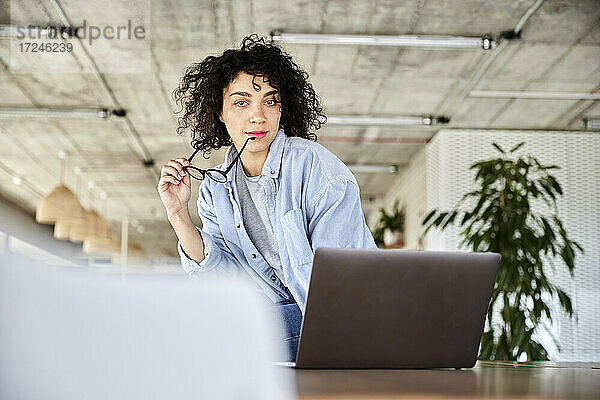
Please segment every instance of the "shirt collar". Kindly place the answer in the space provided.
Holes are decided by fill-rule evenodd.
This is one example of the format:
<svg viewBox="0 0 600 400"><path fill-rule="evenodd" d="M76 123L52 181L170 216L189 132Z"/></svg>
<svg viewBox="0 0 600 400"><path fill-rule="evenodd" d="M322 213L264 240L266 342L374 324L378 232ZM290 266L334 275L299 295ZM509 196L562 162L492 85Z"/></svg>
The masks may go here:
<svg viewBox="0 0 600 400"><path fill-rule="evenodd" d="M269 176L273 178L277 178L281 167L283 151L286 135L282 126L278 131L269 149L268 155L262 170L261 175ZM227 151L225 157L225 162L222 168L226 168L238 154L237 150L233 144ZM229 174L227 174L227 180L232 182L235 171L231 170ZM237 161L241 163L241 159Z"/></svg>

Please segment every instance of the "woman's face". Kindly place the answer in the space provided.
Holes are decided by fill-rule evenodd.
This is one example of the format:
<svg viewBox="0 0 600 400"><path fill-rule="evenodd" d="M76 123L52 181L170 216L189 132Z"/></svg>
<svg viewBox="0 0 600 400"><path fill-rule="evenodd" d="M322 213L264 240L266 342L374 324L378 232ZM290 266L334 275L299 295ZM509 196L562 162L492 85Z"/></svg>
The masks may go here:
<svg viewBox="0 0 600 400"><path fill-rule="evenodd" d="M223 92L223 104L220 119L225 125L233 143L239 151L249 136L257 138L249 142L244 151L255 156L266 156L270 146L279 128L279 122L281 115L280 95L276 89L265 82L263 76L254 76L243 72L235 78Z"/></svg>

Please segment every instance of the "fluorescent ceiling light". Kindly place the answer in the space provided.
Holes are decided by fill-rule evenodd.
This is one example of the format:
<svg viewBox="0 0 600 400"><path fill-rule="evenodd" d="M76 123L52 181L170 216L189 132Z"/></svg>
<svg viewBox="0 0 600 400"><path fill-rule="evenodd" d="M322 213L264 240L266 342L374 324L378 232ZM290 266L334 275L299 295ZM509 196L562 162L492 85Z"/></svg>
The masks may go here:
<svg viewBox="0 0 600 400"><path fill-rule="evenodd" d="M599 130L600 130L600 119L583 119L582 124L584 129Z"/></svg>
<svg viewBox="0 0 600 400"><path fill-rule="evenodd" d="M350 170L355 173L385 173L394 174L398 172L398 165L346 165Z"/></svg>
<svg viewBox="0 0 600 400"><path fill-rule="evenodd" d="M342 115L331 115L327 117L327 124L336 125L351 125L370 126L374 125L385 126L397 126L430 125L439 123L444 124L449 122L449 118L445 117L419 116L407 116L385 117L364 116Z"/></svg>
<svg viewBox="0 0 600 400"><path fill-rule="evenodd" d="M19 35L18 28L17 26L5 25L0 25L0 38L11 38L18 37Z"/></svg>
<svg viewBox="0 0 600 400"><path fill-rule="evenodd" d="M430 138L397 137L367 137L345 136L332 136L328 135L324 136L323 135L318 137L318 142L331 142L354 143L368 143L379 144L384 143L407 144L425 144L429 142Z"/></svg>
<svg viewBox="0 0 600 400"><path fill-rule="evenodd" d="M557 100L600 100L600 94L599 94L564 92L553 92L531 91L498 91L478 90L474 90L469 93L469 97L488 98L522 99L534 99Z"/></svg>
<svg viewBox="0 0 600 400"><path fill-rule="evenodd" d="M387 35L354 35L332 34L311 34L271 32L271 38L272 42L299 44L318 44L341 45L360 45L383 46L414 47L441 49L491 49L494 43L489 36L477 37L446 36L432 35L401 35L397 36Z"/></svg>
<svg viewBox="0 0 600 400"><path fill-rule="evenodd" d="M106 118L111 114L119 116L125 116L124 110L116 110L110 111L106 109L65 109L43 108L0 108L0 118L36 118L40 117L51 118L55 117L62 118Z"/></svg>
<svg viewBox="0 0 600 400"><path fill-rule="evenodd" d="M26 26L4 25L0 25L0 38L16 38L20 39L43 38L49 37L54 38L60 37L66 39L75 36L76 28L61 26L48 26L30 25Z"/></svg>

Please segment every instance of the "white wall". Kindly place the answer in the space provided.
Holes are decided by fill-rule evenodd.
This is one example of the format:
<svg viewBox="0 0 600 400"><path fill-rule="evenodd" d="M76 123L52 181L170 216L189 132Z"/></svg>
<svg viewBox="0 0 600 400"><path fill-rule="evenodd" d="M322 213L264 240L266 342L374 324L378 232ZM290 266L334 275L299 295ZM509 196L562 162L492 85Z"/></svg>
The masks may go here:
<svg viewBox="0 0 600 400"><path fill-rule="evenodd" d="M426 212L426 148L424 148L413 155L408 166L402 172L383 200L381 205L388 211L390 211L396 198L400 200L400 206L403 206L405 210L405 248L410 249L415 249L419 248L419 240L422 234L423 230L421 222Z"/></svg>
<svg viewBox="0 0 600 400"><path fill-rule="evenodd" d="M411 214L407 220L415 220L424 213L419 205L423 198L422 188L425 181L425 200L427 212L434 208L446 210L452 209L462 195L475 189L474 174L468 167L474 162L499 156L490 143L496 142L506 150L523 141L527 144L518 151L518 155L530 153L543 163L560 165L561 169L553 171L566 194L558 201L558 212L572 240L579 241L586 253L576 257L575 278L570 277L565 266L557 259L555 272L549 267L547 272L557 284L571 296L578 322L570 319L556 308L554 313L558 324L552 328L558 339L561 348L560 353L547 338L542 337L553 360L586 360L600 361L600 323L596 322L600 310L600 184L600 137L598 133L578 132L456 130L440 130L426 148L424 156L426 167L423 181L423 159L417 157L389 194L386 199L400 198L413 206L406 208ZM431 231L425 239L425 249L454 250L459 249L460 238L458 227L451 227L443 232ZM409 238L419 233L414 224L407 225ZM539 211L545 210L542 204L533 204L534 210Z"/></svg>

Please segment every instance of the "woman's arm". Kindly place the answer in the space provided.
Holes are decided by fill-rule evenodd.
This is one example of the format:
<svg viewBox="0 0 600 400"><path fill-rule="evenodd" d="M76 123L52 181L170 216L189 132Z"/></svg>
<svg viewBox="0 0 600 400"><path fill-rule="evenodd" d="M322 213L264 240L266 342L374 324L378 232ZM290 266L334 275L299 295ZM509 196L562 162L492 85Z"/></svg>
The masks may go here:
<svg viewBox="0 0 600 400"><path fill-rule="evenodd" d="M232 252L224 239L217 219L212 191L209 182L205 180L200 185L198 201L198 212L202 222L202 229L195 227L191 221L188 213L171 218L176 225L175 230L181 229L181 234L177 232L179 239L178 249L181 256L182 266L187 273L193 276L207 272L214 271L227 273L243 271L243 267ZM197 242L200 237L200 246Z"/></svg>
<svg viewBox="0 0 600 400"><path fill-rule="evenodd" d="M191 181L190 177L182 167L189 165L188 160L183 158L169 160L161 169L161 173L157 188L161 200L167 212L167 216L181 243L184 251L189 257L195 261L200 262L204 259L204 244L200 235L193 224L189 215L188 206L189 199L191 198Z"/></svg>
<svg viewBox="0 0 600 400"><path fill-rule="evenodd" d="M189 214L187 207L186 207L185 211L169 215L168 218L178 238L182 248L187 257L199 263L204 260L204 244L200 234L194 225Z"/></svg>

